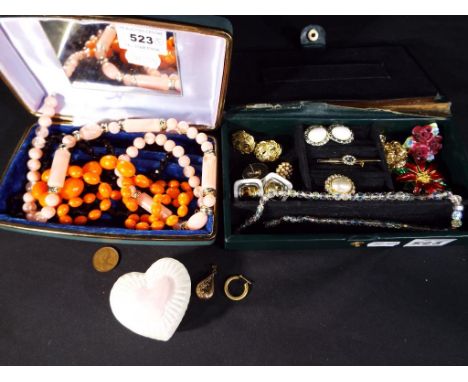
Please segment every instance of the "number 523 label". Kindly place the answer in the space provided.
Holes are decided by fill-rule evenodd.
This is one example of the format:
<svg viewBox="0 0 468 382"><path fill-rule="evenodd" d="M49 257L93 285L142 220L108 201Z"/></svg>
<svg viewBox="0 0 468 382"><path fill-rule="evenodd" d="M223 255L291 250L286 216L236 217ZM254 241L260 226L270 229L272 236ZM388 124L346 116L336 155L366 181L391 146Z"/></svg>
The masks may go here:
<svg viewBox="0 0 468 382"><path fill-rule="evenodd" d="M128 50L137 50L149 52L152 52L163 55L167 55L167 33L165 30L157 29L134 25L116 25L116 29L120 48Z"/></svg>

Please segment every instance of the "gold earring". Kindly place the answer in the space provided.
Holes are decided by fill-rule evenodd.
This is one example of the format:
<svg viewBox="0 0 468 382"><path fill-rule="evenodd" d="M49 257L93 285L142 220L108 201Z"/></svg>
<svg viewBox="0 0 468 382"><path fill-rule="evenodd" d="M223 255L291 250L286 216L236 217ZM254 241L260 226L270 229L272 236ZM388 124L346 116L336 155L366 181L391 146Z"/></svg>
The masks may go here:
<svg viewBox="0 0 468 382"><path fill-rule="evenodd" d="M216 265L212 265L212 271L210 275L198 283L196 287L196 294L200 299L207 300L213 297L215 289L215 286L214 279L217 272L217 267Z"/></svg>
<svg viewBox="0 0 468 382"><path fill-rule="evenodd" d="M256 144L255 139L252 135L243 130L241 130L232 134L232 143L234 148L238 151L243 154L249 154L253 152L255 148Z"/></svg>
<svg viewBox="0 0 468 382"><path fill-rule="evenodd" d="M230 277L225 281L224 288L224 292L227 297L231 300L236 301L240 301L242 300L248 295L250 286L253 282L247 279L242 275L235 275ZM243 287L243 291L240 295L236 296L232 295L229 289L230 285L233 281L237 281L238 280L243 280L244 282Z"/></svg>

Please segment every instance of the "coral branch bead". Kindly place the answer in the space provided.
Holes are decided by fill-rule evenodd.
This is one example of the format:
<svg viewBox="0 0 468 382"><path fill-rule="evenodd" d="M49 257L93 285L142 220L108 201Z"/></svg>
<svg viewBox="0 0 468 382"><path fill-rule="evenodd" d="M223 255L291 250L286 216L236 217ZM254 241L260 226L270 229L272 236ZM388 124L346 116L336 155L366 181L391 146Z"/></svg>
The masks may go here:
<svg viewBox="0 0 468 382"><path fill-rule="evenodd" d="M198 131L196 128L192 127L191 127L187 129L187 134L186 132L187 137L191 139L195 139L197 137Z"/></svg>
<svg viewBox="0 0 468 382"><path fill-rule="evenodd" d="M166 135L162 134L158 134L155 138L155 142L160 146L163 146L167 140L167 139Z"/></svg>
<svg viewBox="0 0 468 382"><path fill-rule="evenodd" d="M95 123L85 125L79 129L79 134L81 139L86 140L93 140L98 138L102 135L103 131L103 128L99 125Z"/></svg>
<svg viewBox="0 0 468 382"><path fill-rule="evenodd" d="M191 176L188 181L189 185L193 188L194 188L200 185L200 178L197 176Z"/></svg>
<svg viewBox="0 0 468 382"><path fill-rule="evenodd" d="M51 219L56 213L56 209L51 206L46 206L41 209L40 214L47 220Z"/></svg>
<svg viewBox="0 0 468 382"><path fill-rule="evenodd" d="M169 131L178 129L177 128L177 120L174 118L169 118L166 122L167 130Z"/></svg>
<svg viewBox="0 0 468 382"><path fill-rule="evenodd" d="M52 125L52 121L50 117L48 116L41 116L38 120L39 127L40 126L44 128L47 128L51 126Z"/></svg>
<svg viewBox="0 0 468 382"><path fill-rule="evenodd" d="M146 143L144 138L140 137L134 139L133 144L137 149L143 149L145 147Z"/></svg>
<svg viewBox="0 0 468 382"><path fill-rule="evenodd" d="M172 149L172 153L175 158L182 158L180 157L184 156L185 151L183 147L181 146L176 146Z"/></svg>
<svg viewBox="0 0 468 382"><path fill-rule="evenodd" d="M186 167L190 165L190 158L186 155L182 155L178 160L178 164L182 167Z"/></svg>
<svg viewBox="0 0 468 382"><path fill-rule="evenodd" d="M27 165L28 169L32 171L36 171L40 169L41 165L40 161L36 159L30 159L27 163Z"/></svg>
<svg viewBox="0 0 468 382"><path fill-rule="evenodd" d="M167 140L164 144L163 146L164 148L167 152L171 152L175 147L176 145L174 141L172 140Z"/></svg>
<svg viewBox="0 0 468 382"><path fill-rule="evenodd" d="M40 159L42 157L43 153L41 149L39 148L31 148L28 152L29 157L32 159Z"/></svg>
<svg viewBox="0 0 468 382"><path fill-rule="evenodd" d="M191 216L187 222L187 228L191 230L198 230L205 226L208 220L208 216L202 212L198 212Z"/></svg>
<svg viewBox="0 0 468 382"><path fill-rule="evenodd" d="M47 206L54 207L59 205L61 201L61 200L60 196L54 193L50 193L45 197L44 201Z"/></svg>
<svg viewBox="0 0 468 382"><path fill-rule="evenodd" d="M183 173L185 177L189 178L195 174L195 170L194 167L190 166L187 166L183 169Z"/></svg>
<svg viewBox="0 0 468 382"><path fill-rule="evenodd" d="M131 158L136 158L138 155L138 148L134 146L131 146L126 149L126 154Z"/></svg>
<svg viewBox="0 0 468 382"><path fill-rule="evenodd" d="M67 148L73 148L76 144L76 138L70 135L67 135L63 137L62 142Z"/></svg>
<svg viewBox="0 0 468 382"><path fill-rule="evenodd" d="M204 133L198 133L196 137L196 142L201 145L205 142L206 142L208 138L206 134Z"/></svg>

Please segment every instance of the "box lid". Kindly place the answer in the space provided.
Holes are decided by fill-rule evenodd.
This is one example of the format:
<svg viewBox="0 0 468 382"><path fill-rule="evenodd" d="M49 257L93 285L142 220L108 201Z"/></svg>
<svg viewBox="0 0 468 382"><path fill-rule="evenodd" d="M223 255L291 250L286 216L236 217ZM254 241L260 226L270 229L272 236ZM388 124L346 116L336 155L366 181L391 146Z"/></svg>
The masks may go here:
<svg viewBox="0 0 468 382"><path fill-rule="evenodd" d="M321 49L313 49L298 45L296 49L284 50L265 50L236 52L233 57L230 89L228 95L230 106L253 103L275 103L305 101L366 101L404 99L419 100L409 103L413 105L441 99L436 87L404 47L398 46L336 47L328 47ZM354 105L365 105L365 102L354 102ZM377 107L384 103L370 102Z"/></svg>
<svg viewBox="0 0 468 382"><path fill-rule="evenodd" d="M4 79L29 111L36 115L45 95L56 94L61 102L60 117L78 123L107 119L156 117L183 120L207 128L215 128L220 122L225 98L232 45L229 22L223 18L186 17L146 18L67 17L9 17L0 19L0 71Z"/></svg>

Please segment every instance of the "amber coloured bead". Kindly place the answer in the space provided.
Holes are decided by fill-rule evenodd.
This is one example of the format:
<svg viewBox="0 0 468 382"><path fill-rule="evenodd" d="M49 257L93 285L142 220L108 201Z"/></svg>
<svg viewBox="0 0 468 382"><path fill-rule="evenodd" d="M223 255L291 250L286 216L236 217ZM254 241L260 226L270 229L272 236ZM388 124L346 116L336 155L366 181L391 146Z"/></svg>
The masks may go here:
<svg viewBox="0 0 468 382"><path fill-rule="evenodd" d="M162 208L160 203L158 202L153 202L152 206L151 207L151 214L155 216L159 216L161 212Z"/></svg>
<svg viewBox="0 0 468 382"><path fill-rule="evenodd" d="M120 174L125 178L132 177L134 176L136 171L135 166L131 163L127 161L120 160L117 165L117 169Z"/></svg>
<svg viewBox="0 0 468 382"><path fill-rule="evenodd" d="M172 199L176 199L180 193L180 191L178 187L172 186L166 190L167 195L169 195Z"/></svg>
<svg viewBox="0 0 468 382"><path fill-rule="evenodd" d="M163 229L165 225L164 221L160 220L154 220L151 224L151 228L154 230L161 230Z"/></svg>
<svg viewBox="0 0 468 382"><path fill-rule="evenodd" d="M73 178L81 178L83 175L83 171L81 167L76 165L73 165L68 168L68 176L72 177Z"/></svg>
<svg viewBox="0 0 468 382"><path fill-rule="evenodd" d="M187 205L181 205L177 210L177 215L180 217L185 217L188 213L188 209Z"/></svg>
<svg viewBox="0 0 468 382"><path fill-rule="evenodd" d="M110 198L112 190L112 187L107 183L104 182L100 184L98 188L98 192L102 195L103 198Z"/></svg>
<svg viewBox="0 0 468 382"><path fill-rule="evenodd" d="M170 182L169 180L168 186L171 187L179 187L180 185L179 181L175 180L171 180Z"/></svg>
<svg viewBox="0 0 468 382"><path fill-rule="evenodd" d="M101 158L99 163L103 169L108 170L113 170L116 168L118 161L117 157L113 155L106 155Z"/></svg>
<svg viewBox="0 0 468 382"><path fill-rule="evenodd" d="M150 186L150 190L152 194L156 195L157 194L163 194L165 191L165 187L159 183L157 181Z"/></svg>
<svg viewBox="0 0 468 382"><path fill-rule="evenodd" d="M85 174L89 172L96 175L100 176L102 172L102 168L100 164L96 161L90 161L83 166L83 173Z"/></svg>
<svg viewBox="0 0 468 382"><path fill-rule="evenodd" d="M161 203L165 205L169 205L170 204L172 200L170 196L166 194L163 194L161 199Z"/></svg>
<svg viewBox="0 0 468 382"><path fill-rule="evenodd" d="M176 224L178 223L179 217L176 215L170 215L166 220L166 225L172 227Z"/></svg>
<svg viewBox="0 0 468 382"><path fill-rule="evenodd" d="M123 201L128 210L132 212L136 212L138 210L139 206L137 200L133 198L124 198Z"/></svg>
<svg viewBox="0 0 468 382"><path fill-rule="evenodd" d="M72 224L73 220L69 215L62 215L64 216L59 216L59 222L62 224Z"/></svg>
<svg viewBox="0 0 468 382"><path fill-rule="evenodd" d="M121 200L122 196L120 191L118 190L113 190L111 193L110 197L111 199L116 201Z"/></svg>
<svg viewBox="0 0 468 382"><path fill-rule="evenodd" d="M88 217L89 219L95 221L93 220L97 220L101 217L102 213L101 210L97 209L93 209L88 213Z"/></svg>
<svg viewBox="0 0 468 382"><path fill-rule="evenodd" d="M140 216L137 214L130 214L128 217L128 218L133 220L137 222L140 220Z"/></svg>
<svg viewBox="0 0 468 382"><path fill-rule="evenodd" d="M88 193L84 195L83 198L84 203L89 204L93 203L96 199L96 195L92 193Z"/></svg>
<svg viewBox="0 0 468 382"><path fill-rule="evenodd" d="M112 204L110 199L104 199L100 202L99 207L101 211L106 211L110 209Z"/></svg>
<svg viewBox="0 0 468 382"><path fill-rule="evenodd" d="M90 172L86 172L85 174L84 172L83 178L85 182L91 185L97 185L100 181L100 176L94 173Z"/></svg>
<svg viewBox="0 0 468 382"><path fill-rule="evenodd" d="M33 186L31 190L31 192L33 196L36 200L38 200L42 194L46 194L48 190L48 186L47 185L44 181L37 181Z"/></svg>
<svg viewBox="0 0 468 382"><path fill-rule="evenodd" d="M138 175L136 175L134 179L135 185L142 188L148 188L151 184L151 182L149 178L144 175L140 174Z"/></svg>
<svg viewBox="0 0 468 382"><path fill-rule="evenodd" d="M50 169L48 169L44 171L41 175L41 180L45 182L47 182L49 178L50 174Z"/></svg>
<svg viewBox="0 0 468 382"><path fill-rule="evenodd" d="M124 223L125 227L129 229L135 229L137 223L138 222L132 219L128 218L127 218Z"/></svg>
<svg viewBox="0 0 468 382"><path fill-rule="evenodd" d="M81 215L76 217L75 217L73 221L75 225L84 225L86 224L88 219L87 218L86 216Z"/></svg>
<svg viewBox="0 0 468 382"><path fill-rule="evenodd" d="M76 208L82 205L83 203L83 199L80 197L77 197L69 199L68 203L70 207Z"/></svg>
<svg viewBox="0 0 468 382"><path fill-rule="evenodd" d="M182 190L188 192L186 191L191 191L192 189L188 182L184 182L186 181L182 182L181 181L180 187Z"/></svg>
<svg viewBox="0 0 468 382"><path fill-rule="evenodd" d="M141 222L145 222L149 223L149 221L150 215L148 214L144 214L140 216L140 220Z"/></svg>
<svg viewBox="0 0 468 382"><path fill-rule="evenodd" d="M63 187L60 191L60 196L67 200L71 199L72 198L80 196L84 189L84 184L83 180L75 178L69 178L67 179L66 179Z"/></svg>
<svg viewBox="0 0 468 382"><path fill-rule="evenodd" d="M179 194L177 200L178 198L178 201L181 206L185 205L186 206L191 202L189 193L183 192Z"/></svg>
<svg viewBox="0 0 468 382"><path fill-rule="evenodd" d="M62 204L58 206L56 212L58 217L62 217L63 216L68 215L70 208L67 204Z"/></svg>
<svg viewBox="0 0 468 382"><path fill-rule="evenodd" d="M139 230L148 230L149 228L149 224L146 222L141 222L141 221L136 224L136 229Z"/></svg>
<svg viewBox="0 0 468 382"><path fill-rule="evenodd" d="M131 188L127 186L123 186L121 190L121 194L122 198L130 198L133 194L133 192Z"/></svg>

